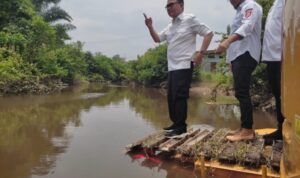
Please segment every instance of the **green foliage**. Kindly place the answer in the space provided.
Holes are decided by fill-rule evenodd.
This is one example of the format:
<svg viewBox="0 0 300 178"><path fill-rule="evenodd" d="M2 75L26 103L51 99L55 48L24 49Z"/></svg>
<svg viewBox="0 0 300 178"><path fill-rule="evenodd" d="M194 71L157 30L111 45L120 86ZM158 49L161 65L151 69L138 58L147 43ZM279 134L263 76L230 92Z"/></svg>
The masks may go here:
<svg viewBox="0 0 300 178"><path fill-rule="evenodd" d="M72 20L72 17L65 11L59 7L57 6L53 6L51 7L44 12L42 14L43 17L46 22L51 22L51 23L55 22L59 20L65 20L69 22L73 21Z"/></svg>
<svg viewBox="0 0 300 178"><path fill-rule="evenodd" d="M126 75L125 75L127 68L127 64L124 58L122 58L118 55L116 55L112 57L112 65L114 72L115 70L116 76L113 81L121 81L125 79L126 79Z"/></svg>
<svg viewBox="0 0 300 178"><path fill-rule="evenodd" d="M76 28L70 24L61 24L57 23L53 26L45 19L49 17L53 19L46 19L52 22L62 19L70 21L72 18L64 11L57 6L52 6L60 1L54 0L33 0L33 4L31 0L2 0L0 7L0 47L1 51L0 66L0 71L1 93L3 88L9 88L13 85L18 86L18 83L22 85L30 85L34 82L38 82L42 79L47 78L55 78L55 80L64 80L72 82L76 79L85 78L80 76L86 72L86 65L83 59L82 44L77 43L69 45L64 45L64 40L70 39L66 31ZM42 11L47 9L50 11Z"/></svg>
<svg viewBox="0 0 300 178"><path fill-rule="evenodd" d="M216 72L222 74L226 74L229 70L229 65L227 64L225 59L224 58L220 60L217 64L216 68Z"/></svg>
<svg viewBox="0 0 300 178"><path fill-rule="evenodd" d="M96 53L95 60L96 64L97 68L96 67L96 72L102 74L105 79L113 81L116 78L117 74L116 74L112 65L111 59L108 57L102 54L98 53L97 55Z"/></svg>
<svg viewBox="0 0 300 178"><path fill-rule="evenodd" d="M61 66L59 62L59 56L60 51L52 51L46 52L48 51L43 51L41 55L40 54L39 59L37 62L37 66L42 74L45 76L62 78L67 77L68 71Z"/></svg>
<svg viewBox="0 0 300 178"><path fill-rule="evenodd" d="M164 45L160 45L157 47L153 49L149 49L143 56L138 57L137 63L133 66L132 71L130 72L133 77L133 79L139 83L146 85L159 85L161 82L166 81L167 77L167 47L164 43Z"/></svg>
<svg viewBox="0 0 300 178"><path fill-rule="evenodd" d="M66 24L57 24L53 25L54 30L55 28L56 34L56 45L59 46L64 46L64 44L65 40L69 40L71 39L67 32L76 28L74 25L68 23Z"/></svg>
<svg viewBox="0 0 300 178"><path fill-rule="evenodd" d="M262 96L267 95L269 93L268 84L267 73L266 68L266 64L262 63L260 63L256 68L253 73L252 75L251 82L251 88L253 92L253 93L258 94Z"/></svg>
<svg viewBox="0 0 300 178"><path fill-rule="evenodd" d="M36 8L36 10L40 12L41 10L46 8L51 4L56 4L60 2L62 0L32 0L33 3Z"/></svg>
<svg viewBox="0 0 300 178"><path fill-rule="evenodd" d="M61 1L59 0L32 0L36 10L37 10L38 14L43 18L43 20L52 25L56 31L56 39L57 45L63 46L65 40L69 40L71 38L70 37L67 33L67 32L76 28L75 26L70 23L72 21L72 17L64 10L57 5ZM60 21L66 21L69 22L64 24ZM59 20L60 22L58 23Z"/></svg>
<svg viewBox="0 0 300 178"><path fill-rule="evenodd" d="M220 73L216 73L214 77L214 80L219 84L225 87L230 88L231 88L233 83L233 79L232 75L226 74L225 75Z"/></svg>
<svg viewBox="0 0 300 178"><path fill-rule="evenodd" d="M22 75L20 72L19 70L18 72L19 65L18 61L13 60L9 59L11 60L1 61L0 64L0 76L1 80L0 82L1 84L5 84L9 82L9 81L13 81L20 80Z"/></svg>
<svg viewBox="0 0 300 178"><path fill-rule="evenodd" d="M274 1L275 0L256 0L257 2L258 3L262 6L263 10L262 24L263 26L262 28L264 32L264 30L265 24L270 7L271 8Z"/></svg>
<svg viewBox="0 0 300 178"><path fill-rule="evenodd" d="M218 63L217 65L215 78L214 80L219 84L224 86L228 88L232 86L233 82L233 79L231 73L229 69L229 65L226 63L225 59L221 59Z"/></svg>
<svg viewBox="0 0 300 178"><path fill-rule="evenodd" d="M233 78L229 69L229 65L226 63L225 59L221 59L217 64L216 71L215 73L207 72L201 72L201 81L212 82L216 83L216 86L222 86L226 88L228 88L232 87L233 83Z"/></svg>
<svg viewBox="0 0 300 178"><path fill-rule="evenodd" d="M34 15L33 7L30 0L1 0L0 11L0 30L1 30L5 27L10 24L17 24L19 20L20 21L25 19L28 20Z"/></svg>
<svg viewBox="0 0 300 178"><path fill-rule="evenodd" d="M74 44L66 45L65 47L54 50L46 51L42 51L39 56L39 60L37 61L37 65L43 75L49 76L51 77L60 78L68 83L73 83L73 78L74 80L76 75L83 75L85 72L86 68L86 64L83 60L82 44L79 42Z"/></svg>
<svg viewBox="0 0 300 178"><path fill-rule="evenodd" d="M193 70L192 81L195 81L193 82L197 81L201 81L201 77L202 73L201 68L200 66L194 66Z"/></svg>
<svg viewBox="0 0 300 178"><path fill-rule="evenodd" d="M84 74L86 70L86 66L87 66L83 59L82 44L81 42L77 42L69 45L67 45L63 48L57 49L58 61L59 65L63 67L64 69L68 71L67 76L67 77L69 80L73 80L74 76L78 75L82 75Z"/></svg>
<svg viewBox="0 0 300 178"><path fill-rule="evenodd" d="M36 70L35 66L24 62L21 57L20 55L13 51L9 50L5 48L0 48L0 86L1 86L20 80L25 80L29 79Z"/></svg>
<svg viewBox="0 0 300 178"><path fill-rule="evenodd" d="M0 47L4 47L8 49L14 50L19 52L23 51L23 50L26 45L26 40L24 36L20 33L11 34L11 33L4 32L0 32Z"/></svg>
<svg viewBox="0 0 300 178"><path fill-rule="evenodd" d="M132 60L133 61L129 61L127 64L128 67L127 68L125 72L126 79L129 80L133 81L137 81L137 67L138 61L136 60Z"/></svg>
<svg viewBox="0 0 300 178"><path fill-rule="evenodd" d="M100 53L96 53L94 57L90 52L88 52L84 54L84 60L86 64L86 75L88 75L90 81L105 81L103 80L115 82L120 82L127 78L127 76L126 72L128 69L128 65L124 58L122 58L118 55L116 55L111 58L108 57Z"/></svg>
<svg viewBox="0 0 300 178"><path fill-rule="evenodd" d="M201 72L201 74L200 81L205 82L209 82L213 81L212 78L213 80L213 76L214 74L210 72Z"/></svg>
<svg viewBox="0 0 300 178"><path fill-rule="evenodd" d="M89 76L89 80L92 82L101 82L105 81L104 77L100 74L94 73L96 74L92 74Z"/></svg>

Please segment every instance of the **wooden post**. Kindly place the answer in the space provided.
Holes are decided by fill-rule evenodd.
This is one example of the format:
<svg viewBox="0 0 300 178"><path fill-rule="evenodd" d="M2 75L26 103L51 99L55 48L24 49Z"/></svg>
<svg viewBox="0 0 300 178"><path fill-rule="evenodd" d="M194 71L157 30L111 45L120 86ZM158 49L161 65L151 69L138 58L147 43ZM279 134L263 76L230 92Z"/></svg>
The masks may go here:
<svg viewBox="0 0 300 178"><path fill-rule="evenodd" d="M267 169L266 165L262 165L262 178L267 178Z"/></svg>
<svg viewBox="0 0 300 178"><path fill-rule="evenodd" d="M201 172L201 178L206 178L205 164L205 160L203 155L202 154L200 159L201 163L201 168L200 166Z"/></svg>

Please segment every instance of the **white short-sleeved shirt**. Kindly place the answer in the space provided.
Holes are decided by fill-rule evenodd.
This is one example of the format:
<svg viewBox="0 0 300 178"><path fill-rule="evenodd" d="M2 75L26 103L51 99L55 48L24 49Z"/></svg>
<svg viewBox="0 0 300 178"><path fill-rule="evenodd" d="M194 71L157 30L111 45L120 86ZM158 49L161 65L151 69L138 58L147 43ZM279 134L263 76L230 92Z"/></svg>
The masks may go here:
<svg viewBox="0 0 300 178"><path fill-rule="evenodd" d="M207 26L199 22L194 15L181 13L178 17L173 20L163 31L159 33L159 37L161 42L166 41L168 47L167 51L168 65L168 71L171 71L183 69L189 69L191 66L192 56L196 50L196 38L197 34L201 36L204 36L211 32L212 32Z"/></svg>
<svg viewBox="0 0 300 178"><path fill-rule="evenodd" d="M237 34L243 37L241 40L238 40L230 44L229 48L227 50L227 62L230 62L234 60L239 56L243 54L248 51L252 57L258 62L260 57L261 49L261 44L260 40L261 34L262 7L259 4L252 0L246 0L240 4L236 10L236 14L234 18L233 22L231 26L231 34Z"/></svg>
<svg viewBox="0 0 300 178"><path fill-rule="evenodd" d="M284 4L283 0L275 0L269 12L266 23L263 42L262 59L262 61L281 61L282 55L282 33L283 13L283 8Z"/></svg>

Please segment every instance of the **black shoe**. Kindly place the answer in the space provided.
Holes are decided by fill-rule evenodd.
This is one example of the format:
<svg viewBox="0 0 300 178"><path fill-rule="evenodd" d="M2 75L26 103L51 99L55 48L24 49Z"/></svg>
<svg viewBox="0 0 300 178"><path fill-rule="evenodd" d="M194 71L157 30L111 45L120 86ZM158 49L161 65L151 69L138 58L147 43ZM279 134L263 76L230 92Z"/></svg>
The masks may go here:
<svg viewBox="0 0 300 178"><path fill-rule="evenodd" d="M172 130L174 130L176 128L174 124L172 124L172 125L168 127L164 127L163 129L167 131Z"/></svg>
<svg viewBox="0 0 300 178"><path fill-rule="evenodd" d="M282 131L277 129L277 130L269 134L263 135L263 138L266 140L282 140L283 139L282 132Z"/></svg>
<svg viewBox="0 0 300 178"><path fill-rule="evenodd" d="M165 136L171 138L177 137L181 137L179 136L187 132L186 129L186 128L182 129L176 129L169 132L167 132L166 131Z"/></svg>

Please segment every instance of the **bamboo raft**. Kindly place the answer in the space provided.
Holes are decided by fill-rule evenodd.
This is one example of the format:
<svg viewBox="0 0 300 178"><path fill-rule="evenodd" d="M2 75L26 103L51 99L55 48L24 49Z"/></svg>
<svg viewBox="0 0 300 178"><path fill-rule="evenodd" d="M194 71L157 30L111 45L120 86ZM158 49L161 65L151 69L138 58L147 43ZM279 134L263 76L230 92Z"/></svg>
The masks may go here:
<svg viewBox="0 0 300 178"><path fill-rule="evenodd" d="M256 130L256 140L244 142L230 142L226 140L226 136L230 130L225 128L217 130L209 126L203 125L199 125L197 126L193 126L189 128L186 134L176 138L168 138L164 136L165 132L161 130L151 134L133 143L126 146L126 152L130 153L138 151L143 151L151 157L156 155L156 153L167 152L174 159L179 161L194 164L197 168L202 165L208 168L213 168L243 172L256 175L264 175L264 172L268 172L268 177L279 177L280 160L282 152L282 141L273 142L273 145L267 146L260 135L272 131L267 129L263 130Z"/></svg>

